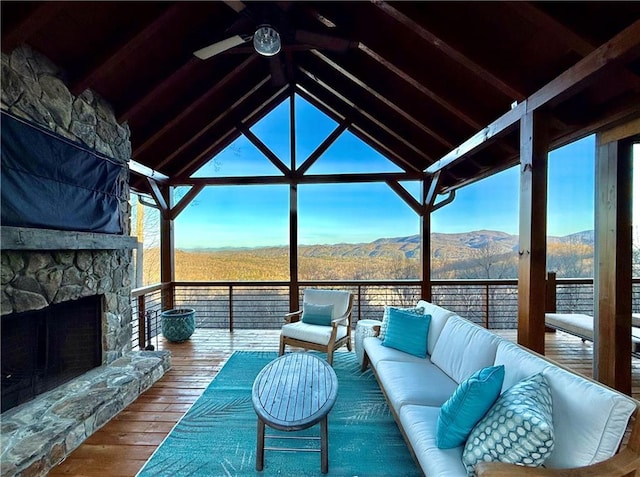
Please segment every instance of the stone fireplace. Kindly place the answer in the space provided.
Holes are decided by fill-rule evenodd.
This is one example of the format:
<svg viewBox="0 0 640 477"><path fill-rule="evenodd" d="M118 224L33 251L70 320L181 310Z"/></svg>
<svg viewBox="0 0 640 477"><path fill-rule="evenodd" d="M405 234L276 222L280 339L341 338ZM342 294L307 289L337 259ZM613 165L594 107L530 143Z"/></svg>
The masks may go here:
<svg viewBox="0 0 640 477"><path fill-rule="evenodd" d="M41 345L50 349L61 341L67 341L66 346L77 347L89 345L83 342L81 332L59 330L56 321L61 320L74 324L74 329L88 329L91 320L97 320L96 337L86 337L98 348L87 351L95 356L92 367L79 366L76 375L95 367L109 364L131 351L132 321L130 298L132 269L131 260L131 249L136 246L135 238L87 233L4 227L2 231L1 276L0 286L2 323L3 328L13 322L22 322L21 327L13 326L15 340L34 339L33 333L39 325ZM52 370L59 367L59 362L43 362L45 356L38 357L31 354L22 364L2 362L2 375L3 393L13 386L20 386L14 378L20 369L26 370L35 362L36 367ZM94 298L93 312L98 315L91 318L85 308L77 304ZM83 322L78 322L75 316L67 316L67 310L76 315L84 310ZM19 329L33 336L17 337ZM68 379L60 379L60 384L74 376L62 371ZM56 355L59 359L66 350L59 350ZM48 340L52 343L46 344L47 336L57 333ZM42 322L38 325L30 323L38 320ZM52 354L48 360L56 359ZM3 411L7 407L3 401ZM11 363L13 369L7 367Z"/></svg>
<svg viewBox="0 0 640 477"><path fill-rule="evenodd" d="M99 233L62 226L53 230L45 226L2 226L1 232L0 295L0 324L3 329L2 346L13 346L16 351L2 359L2 387L14 392L6 396L11 402L2 406L0 463L2 476L44 475L88 437L122 410L163 375L170 365L169 353L131 350L133 318L131 304L132 251L136 246L136 238L130 237L129 174L128 165L131 153L128 125L118 123L112 109L101 97L88 89L74 98L63 81L65 74L45 57L23 45L8 55L2 52L0 81L1 95L0 108L8 114L44 130L50 136L96 154L117 165L118 171L114 176L111 215L121 233ZM45 209L56 213L66 221L67 217L58 210ZM20 217L24 209L11 210ZM12 339L5 342L4 330Z"/></svg>

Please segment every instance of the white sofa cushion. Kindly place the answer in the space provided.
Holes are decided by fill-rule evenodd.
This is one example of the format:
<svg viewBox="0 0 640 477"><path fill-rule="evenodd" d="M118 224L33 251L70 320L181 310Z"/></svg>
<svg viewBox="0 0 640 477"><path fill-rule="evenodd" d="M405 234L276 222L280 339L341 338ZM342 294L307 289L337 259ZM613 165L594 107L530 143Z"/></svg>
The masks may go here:
<svg viewBox="0 0 640 477"><path fill-rule="evenodd" d="M281 332L282 336L318 344L323 345L328 345L332 330L332 326L322 326L304 323L304 322L299 321L292 323L283 325ZM347 333L347 326L338 325L336 340L343 338Z"/></svg>
<svg viewBox="0 0 640 477"><path fill-rule="evenodd" d="M452 316L447 321L436 343L430 360L457 383L462 382L477 370L494 364L497 346L501 338L485 329L478 326L469 321L458 316Z"/></svg>
<svg viewBox="0 0 640 477"><path fill-rule="evenodd" d="M435 347L437 341L447 320L457 314L453 312L440 307L432 303L420 299L416 305L416 308L420 307L424 308L424 314L428 314L432 316L429 330L427 352L431 356Z"/></svg>
<svg viewBox="0 0 640 477"><path fill-rule="evenodd" d="M415 405L407 404L400 409L398 416L407 437L412 444L416 457L423 472L428 477L467 477L467 472L462 461L462 454L463 446L449 449L439 449L436 445L436 431L438 415L440 411L439 407Z"/></svg>
<svg viewBox="0 0 640 477"><path fill-rule="evenodd" d="M531 375L541 372L551 364L541 357L537 356L526 350L521 346L505 340L501 340L498 344L494 365L504 365L505 369L505 375L502 387L502 392Z"/></svg>
<svg viewBox="0 0 640 477"><path fill-rule="evenodd" d="M551 468L563 468L584 466L605 460L616 453L625 431L629 419L636 407L636 402L619 393L555 366L550 366L544 369L543 374L551 386L553 401L553 419L555 434L555 448L544 464Z"/></svg>
<svg viewBox="0 0 640 477"><path fill-rule="evenodd" d="M420 363L396 361L380 361L376 367L376 371L381 385L384 389L390 404L396 411L406 404L420 404L440 407L453 393L457 387L456 383L437 367L428 360L424 360Z"/></svg>
<svg viewBox="0 0 640 477"><path fill-rule="evenodd" d="M366 353L369 358L369 361L376 369L379 362L383 360L410 362L420 363L425 361L425 358L420 358L393 348L383 346L381 340L376 337L366 337L363 342L363 346Z"/></svg>

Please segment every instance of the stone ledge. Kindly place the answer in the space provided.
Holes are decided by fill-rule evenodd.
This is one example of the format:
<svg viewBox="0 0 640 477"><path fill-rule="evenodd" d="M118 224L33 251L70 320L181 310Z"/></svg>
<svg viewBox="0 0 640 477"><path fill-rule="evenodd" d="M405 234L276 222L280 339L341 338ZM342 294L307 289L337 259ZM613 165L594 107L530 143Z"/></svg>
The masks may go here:
<svg viewBox="0 0 640 477"><path fill-rule="evenodd" d="M100 250L137 249L137 239L132 236L86 232L67 231L21 227L3 226L0 233L3 250L34 250L38 251L47 250Z"/></svg>
<svg viewBox="0 0 640 477"><path fill-rule="evenodd" d="M44 476L53 467L59 463L86 439L126 407L164 375L171 365L171 354L167 351L135 351L107 365L96 368L73 380L28 402L7 411L1 415L0 458L2 476Z"/></svg>

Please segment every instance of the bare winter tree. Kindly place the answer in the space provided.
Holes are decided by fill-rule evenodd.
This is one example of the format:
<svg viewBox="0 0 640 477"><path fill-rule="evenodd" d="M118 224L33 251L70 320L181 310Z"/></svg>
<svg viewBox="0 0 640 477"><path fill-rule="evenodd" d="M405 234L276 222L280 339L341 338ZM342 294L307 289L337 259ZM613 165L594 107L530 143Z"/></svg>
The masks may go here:
<svg viewBox="0 0 640 477"><path fill-rule="evenodd" d="M498 279L513 278L517 276L517 264L515 261L515 254L511 253L506 253L499 245L492 241L487 241L483 246L473 249L471 253L472 257L470 265L466 270L462 271L463 278L472 279Z"/></svg>

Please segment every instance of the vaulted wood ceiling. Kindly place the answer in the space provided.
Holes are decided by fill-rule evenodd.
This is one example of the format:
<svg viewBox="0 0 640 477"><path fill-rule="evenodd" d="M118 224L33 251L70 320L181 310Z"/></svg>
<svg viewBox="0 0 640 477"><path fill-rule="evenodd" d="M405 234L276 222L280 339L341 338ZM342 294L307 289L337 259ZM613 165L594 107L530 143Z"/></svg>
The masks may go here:
<svg viewBox="0 0 640 477"><path fill-rule="evenodd" d="M519 151L518 121L502 127L514 103L532 102L550 112L552 145L561 145L604 126L640 115L640 2L374 2L152 2L2 2L2 52L9 53L22 42L43 53L64 70L69 87L75 95L90 87L111 103L119 120L129 122L134 161L181 182L289 95L297 93L333 117L337 121L411 174L444 166L439 187L443 192L516 163ZM258 55L249 41L206 60L195 58L194 51L235 34L251 34L259 23L271 22L282 34L284 49L272 59ZM494 128L499 134L461 161L446 161L466 139L492 136ZM135 175L131 185L144 191L149 184Z"/></svg>

